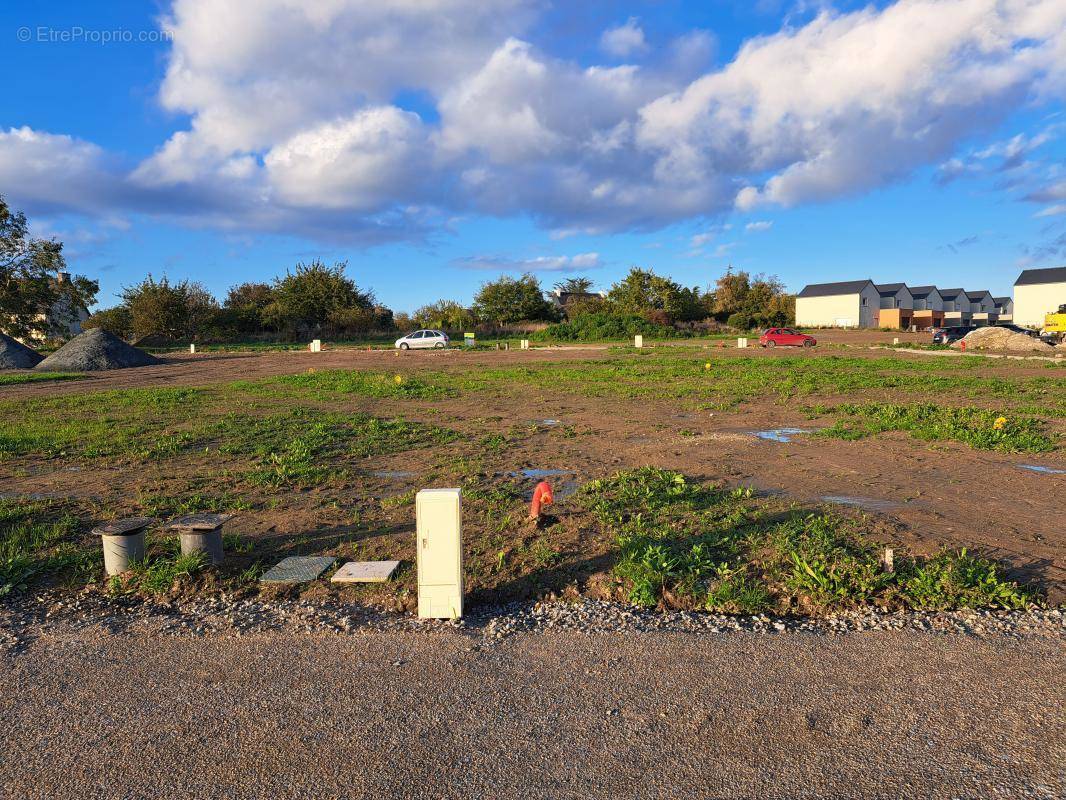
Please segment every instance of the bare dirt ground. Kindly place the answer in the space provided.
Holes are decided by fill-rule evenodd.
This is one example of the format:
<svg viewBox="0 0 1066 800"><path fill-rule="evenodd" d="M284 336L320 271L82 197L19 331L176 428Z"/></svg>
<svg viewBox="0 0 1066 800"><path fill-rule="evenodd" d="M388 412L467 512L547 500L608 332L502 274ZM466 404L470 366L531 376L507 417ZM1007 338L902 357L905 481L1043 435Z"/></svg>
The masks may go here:
<svg viewBox="0 0 1066 800"><path fill-rule="evenodd" d="M544 632L485 646L458 632L336 635L262 634L242 638L108 635L95 628L44 635L0 670L0 714L5 726L0 762L0 798L319 798L323 797L644 798L898 798L1062 798L1066 779L1066 679L1060 638L973 637L885 631L831 637L799 633L712 635Z"/></svg>
<svg viewBox="0 0 1066 800"><path fill-rule="evenodd" d="M1066 532L1060 522L1066 475L1028 471L1024 463L1066 470L1063 452L1026 457L976 450L959 443L924 443L899 432L853 441L796 436L788 443L767 442L752 435L760 430L811 425L796 404L783 404L775 398L756 399L729 411L697 411L681 401L592 397L565 392L531 389L421 402L352 397L346 409L444 424L469 436L545 418L557 419L582 434L567 438L554 429L542 428L512 443L498 464L501 471L540 468L566 470L566 479L591 480L618 469L650 465L674 469L695 477L787 495L802 503L818 503L829 497L843 499L847 512L871 515L882 540L929 552L941 547L967 547L1008 562L1014 577L1038 583L1053 603L1066 599ZM335 350L314 354L300 352L171 356L166 366L95 374L83 381L3 387L0 397L37 397L115 388L194 385L334 368L384 370L416 375L422 370L465 370L529 363L565 363L606 357L605 346L573 347L526 351L414 352ZM368 494L385 498L416 488L431 469L433 452L417 451L375 460L373 470L414 471L414 476L394 478L365 475L359 480L305 493L297 506L280 515L262 511L242 514L241 529L255 535L291 537L318 530L324 538L344 520L330 509L351 505ZM109 498L119 486L126 495L173 480L181 465L148 466L96 465L51 470L46 462L25 475L0 477L0 491ZM402 507L376 536L359 535L367 554L406 558L413 554L411 511ZM825 340L847 343L847 350L828 348L813 353L780 349L772 357L819 358L837 354L867 358L886 358L886 351L865 349L892 336L879 332L826 332ZM562 544L591 553L585 562L543 571L541 586L556 587L571 573L579 579L603 568L596 556L606 550L576 528ZM993 377L1048 376L1046 365L990 361L978 374ZM710 359L771 357L769 352L710 347L705 351ZM556 506L560 518L566 518L566 501ZM921 359L925 356L888 353L892 357ZM855 398L817 397L835 403Z"/></svg>

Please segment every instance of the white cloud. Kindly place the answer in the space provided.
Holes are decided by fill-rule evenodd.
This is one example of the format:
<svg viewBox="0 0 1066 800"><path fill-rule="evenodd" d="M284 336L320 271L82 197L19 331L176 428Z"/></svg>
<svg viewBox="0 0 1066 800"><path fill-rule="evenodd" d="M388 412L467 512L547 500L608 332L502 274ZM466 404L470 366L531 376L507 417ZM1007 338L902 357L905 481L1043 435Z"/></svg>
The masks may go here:
<svg viewBox="0 0 1066 800"><path fill-rule="evenodd" d="M502 256L474 256L457 259L452 263L465 268L524 273L529 272L573 272L599 268L603 264L600 256L596 251L568 256L543 256L526 259L513 259Z"/></svg>
<svg viewBox="0 0 1066 800"><path fill-rule="evenodd" d="M623 58L644 52L647 48L644 33L636 17L630 17L627 22L619 26L608 29L601 36L601 48L610 55Z"/></svg>
<svg viewBox="0 0 1066 800"><path fill-rule="evenodd" d="M305 207L347 208L358 212L376 210L396 202L409 202L421 196L420 184L431 176L427 134L418 115L390 106L364 109L345 119L301 132L271 149L264 159L269 182L282 201Z"/></svg>
<svg viewBox="0 0 1066 800"><path fill-rule="evenodd" d="M773 225L773 221L763 220L758 221L754 221L746 224L745 230L749 232L763 232L771 229Z"/></svg>
<svg viewBox="0 0 1066 800"><path fill-rule="evenodd" d="M1066 204L1057 204L1045 208L1033 215L1038 218L1056 216L1066 214Z"/></svg>
<svg viewBox="0 0 1066 800"><path fill-rule="evenodd" d="M318 4L281 0L177 0L165 25L175 35L159 97L163 107L191 120L133 169L89 142L23 127L0 134L0 183L13 201L45 210L107 215L145 212L235 231L270 231L371 242L441 230L456 214L525 215L557 233L650 229L731 211L835 199L899 180L925 165L940 164L944 180L975 163L1022 164L1043 141L1039 133L958 152L1015 110L1061 102L1066 94L1066 5L1060 0L908 0L848 13L822 12L808 22L747 41L729 64L712 69L713 37L699 30L678 38L656 66L589 66L551 57L529 40L539 0L330 0ZM619 58L648 47L636 19L605 33L603 46ZM1026 199L1061 204L1060 173L1048 173ZM414 92L424 99L418 110L403 107L402 95Z"/></svg>
<svg viewBox="0 0 1066 800"><path fill-rule="evenodd" d="M637 141L660 152L660 162L683 161L693 176L731 174L742 180L753 174L772 173L761 185L749 185L736 194L735 205L743 210L766 204L790 205L844 196L902 178L919 166L948 156L961 140L996 122L1029 97L1062 95L1062 85L1048 79L1066 71L1066 7L1060 1L1000 3L991 0L905 0L880 11L870 8L849 14L823 13L803 27L747 42L729 66L699 79L682 91L659 99L642 109Z"/></svg>

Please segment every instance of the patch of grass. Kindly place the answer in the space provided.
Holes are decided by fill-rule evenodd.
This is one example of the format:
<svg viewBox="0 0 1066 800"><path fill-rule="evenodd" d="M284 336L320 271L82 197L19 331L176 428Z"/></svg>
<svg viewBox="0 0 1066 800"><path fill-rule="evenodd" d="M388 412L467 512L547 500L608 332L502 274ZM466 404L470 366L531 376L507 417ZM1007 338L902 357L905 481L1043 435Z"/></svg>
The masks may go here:
<svg viewBox="0 0 1066 800"><path fill-rule="evenodd" d="M383 419L364 414L347 414L310 408L296 408L283 413L260 417L242 414L229 414L217 422L210 438L218 442L218 453L230 455L250 454L257 458L259 465L247 474L248 480L255 485L274 486L313 486L344 472L344 467L337 464L338 459L382 455L455 441L457 433L443 428L399 419Z"/></svg>
<svg viewBox="0 0 1066 800"><path fill-rule="evenodd" d="M244 554L252 552L255 548L255 542L251 539L237 533L223 532L223 548L225 553Z"/></svg>
<svg viewBox="0 0 1066 800"><path fill-rule="evenodd" d="M202 553L182 554L179 549L177 537L151 540L145 559L130 564L130 568L123 574L110 577L107 589L113 594L140 594L165 595L178 589L183 581L196 576L206 565L206 555Z"/></svg>
<svg viewBox="0 0 1066 800"><path fill-rule="evenodd" d="M810 395L846 396L870 391L897 392L902 390L929 401L948 395L959 395L1000 406L1005 399L1029 412L1066 417L1066 381L1052 376L986 376L973 373L989 367L987 360L976 357L919 360L895 357L869 358L836 355L812 357L749 355L719 355L713 350L680 347L633 352L620 351L610 358L576 362L532 364L437 373L429 377L436 383L464 394L488 391L522 393L530 386L543 390L594 397L685 399L705 409L731 408L753 399L770 398L783 402ZM1013 362L1005 362L996 368L1010 369Z"/></svg>
<svg viewBox="0 0 1066 800"><path fill-rule="evenodd" d="M381 371L325 370L293 375L271 377L252 382L234 384L238 388L247 388L257 392L264 389L295 388L320 398L349 395L383 398L414 399L439 399L452 393L448 389L418 377Z"/></svg>
<svg viewBox="0 0 1066 800"><path fill-rule="evenodd" d="M183 516L198 513L219 513L249 510L253 507L243 497L228 491L217 493L207 493L199 491L190 491L189 493L178 495L155 493L144 493L140 495L137 502L145 515L162 519Z"/></svg>
<svg viewBox="0 0 1066 800"><path fill-rule="evenodd" d="M1047 452L1055 449L1054 440L1046 433L1044 424L1036 419L971 407L956 408L940 406L932 403L916 404L895 404L872 403L868 404L843 404L834 410L851 418L818 432L821 436L844 439L858 439L883 431L906 431L916 438L937 441L948 440L961 442L978 449L1017 453Z"/></svg>
<svg viewBox="0 0 1066 800"><path fill-rule="evenodd" d="M413 505L414 503L417 490L412 489L403 493L389 497L382 498L379 503L383 509L393 509Z"/></svg>
<svg viewBox="0 0 1066 800"><path fill-rule="evenodd" d="M643 606L696 607L732 613L758 613L764 611L818 613L875 605L897 608L1021 608L1036 601L1036 593L1005 579L995 563L965 553L942 553L930 558L900 554L895 572L883 571L880 547L866 538L853 521L830 515L807 514L793 508L778 509L747 491L727 491L692 483L679 473L649 467L625 472L586 485L579 496L582 502L614 536L619 550L615 571L632 603Z"/></svg>
<svg viewBox="0 0 1066 800"><path fill-rule="evenodd" d="M146 459L171 456L194 441L189 431L181 428L194 420L206 394L204 390L188 388L161 388L121 390L66 395L59 397L0 401L0 456L37 454L52 457L60 456L99 457L133 455Z"/></svg>
<svg viewBox="0 0 1066 800"><path fill-rule="evenodd" d="M23 591L35 581L71 572L76 577L84 577L90 573L98 560L98 555L79 534L82 527L73 515L51 504L38 502L26 503L14 501L0 500L0 597L13 593Z"/></svg>
<svg viewBox="0 0 1066 800"><path fill-rule="evenodd" d="M25 373L7 374L0 374L0 386L4 386L42 382L67 381L83 379L86 375L79 373L47 372L23 372Z"/></svg>

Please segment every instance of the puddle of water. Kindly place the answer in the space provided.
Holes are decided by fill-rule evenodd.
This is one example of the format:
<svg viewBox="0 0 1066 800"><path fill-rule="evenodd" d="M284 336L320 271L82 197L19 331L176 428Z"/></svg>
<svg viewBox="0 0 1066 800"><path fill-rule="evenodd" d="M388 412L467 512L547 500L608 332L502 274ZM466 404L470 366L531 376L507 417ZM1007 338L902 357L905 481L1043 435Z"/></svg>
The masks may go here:
<svg viewBox="0 0 1066 800"><path fill-rule="evenodd" d="M399 471L382 470L370 472L375 477L390 479L404 479L414 477L417 473L409 471Z"/></svg>
<svg viewBox="0 0 1066 800"><path fill-rule="evenodd" d="M570 470L529 468L510 473L511 477L523 478L535 481L564 475L573 476L574 472ZM556 502L563 500L575 494L579 488L579 482L573 478L568 478L564 480L552 481L553 496ZM524 493L526 502L532 499L533 490L531 489Z"/></svg>
<svg viewBox="0 0 1066 800"><path fill-rule="evenodd" d="M556 426L562 424L561 419L547 418L545 419L535 419L530 421L535 425L540 425L549 427Z"/></svg>
<svg viewBox="0 0 1066 800"><path fill-rule="evenodd" d="M780 428L754 432L755 436L761 439L781 443L787 443L792 441L791 437L800 434L810 433L811 430L795 428Z"/></svg>
<svg viewBox="0 0 1066 800"><path fill-rule="evenodd" d="M825 495L821 499L826 502L849 506L862 508L875 511L885 511L898 508L900 504L892 501L880 499L851 496Z"/></svg>
<svg viewBox="0 0 1066 800"><path fill-rule="evenodd" d="M560 475L574 474L571 471L555 469L524 469L519 472L513 474L532 479L537 479Z"/></svg>
<svg viewBox="0 0 1066 800"><path fill-rule="evenodd" d="M1066 470L1052 468L1040 465L1020 464L1019 467L1026 470L1042 474L1050 474L1057 475L1066 474Z"/></svg>

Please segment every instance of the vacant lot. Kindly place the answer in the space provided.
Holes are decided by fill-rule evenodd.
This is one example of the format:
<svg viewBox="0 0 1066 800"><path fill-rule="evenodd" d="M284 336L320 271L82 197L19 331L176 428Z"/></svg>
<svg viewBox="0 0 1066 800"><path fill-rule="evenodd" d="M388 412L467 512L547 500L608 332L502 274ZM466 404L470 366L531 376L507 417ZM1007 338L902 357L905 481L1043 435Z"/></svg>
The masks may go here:
<svg viewBox="0 0 1066 800"><path fill-rule="evenodd" d="M863 604L920 608L960 605L1018 606L1042 597L1058 603L1066 596L1066 538L1060 520L1066 465L1066 367L1048 362L910 355L864 347L879 340L868 333L860 340L837 336L815 352L743 351L690 342L636 351L625 347L414 353L354 350L171 356L165 366L24 384L12 373L0 391L0 524L7 532L0 558L0 586L11 592L44 580L117 592L256 592L258 575L283 555L327 553L342 558L399 558L405 565L393 585L339 590L345 596L409 610L413 605L413 497L418 487L463 486L468 589L473 603L572 593L676 607L811 613ZM233 511L226 568L210 572L174 557L174 542L156 539L148 565L122 580L103 584L92 523L131 514L163 517L203 510ZM525 523L527 496L546 469L558 500L540 529ZM884 574L879 563L884 545L897 547L895 574ZM779 442L756 434L783 428L802 429ZM321 582L300 590L312 595L338 591Z"/></svg>

